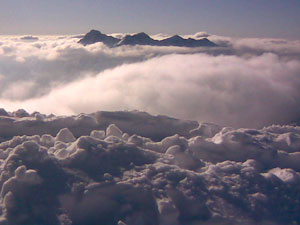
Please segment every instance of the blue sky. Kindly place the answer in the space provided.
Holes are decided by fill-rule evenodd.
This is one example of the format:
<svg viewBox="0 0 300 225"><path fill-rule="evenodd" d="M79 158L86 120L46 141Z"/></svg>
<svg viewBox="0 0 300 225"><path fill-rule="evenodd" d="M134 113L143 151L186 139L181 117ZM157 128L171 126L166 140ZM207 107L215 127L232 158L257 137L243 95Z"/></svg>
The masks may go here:
<svg viewBox="0 0 300 225"><path fill-rule="evenodd" d="M184 34L194 33L200 31L206 31L214 34L237 37L268 37L294 39L300 39L300 0L187 0L113 0L107 1L95 0L1 0L0 15L0 34L72 34L85 33L93 28L98 29L106 33L117 32L138 32L143 31L153 34L155 33Z"/></svg>

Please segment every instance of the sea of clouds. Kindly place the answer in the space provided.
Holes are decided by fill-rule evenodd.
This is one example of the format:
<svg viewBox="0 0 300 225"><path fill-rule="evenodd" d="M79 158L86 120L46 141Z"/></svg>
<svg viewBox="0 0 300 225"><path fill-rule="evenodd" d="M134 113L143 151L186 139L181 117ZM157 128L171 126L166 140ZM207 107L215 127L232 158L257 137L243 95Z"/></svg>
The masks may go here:
<svg viewBox="0 0 300 225"><path fill-rule="evenodd" d="M164 114L180 118L211 122L226 126L243 127L260 127L273 124L288 124L299 121L300 109L300 104L298 100L300 96L300 42L275 39L240 39L211 35L203 32L184 37L202 38L207 37L220 46L215 48L196 48L141 46L123 46L115 48L109 48L100 43L87 46L83 46L77 43L81 36L40 36L36 37L4 36L0 37L0 105L8 110L16 110L22 107L30 112L38 111L49 114L68 115L84 112L89 113L99 110L141 110L156 114ZM163 38L168 35L158 34L154 38ZM119 37L124 34L114 34Z"/></svg>
<svg viewBox="0 0 300 225"><path fill-rule="evenodd" d="M275 225L300 224L300 127L295 125L300 122L300 42L274 39L238 39L217 36L201 32L186 37L202 38L207 37L220 46L215 48L195 48L140 46L125 46L109 48L100 43L84 46L77 43L81 36L24 36L0 36L0 225L171 225L234 224L243 225L266 224ZM166 34L157 34L155 38L165 38Z"/></svg>

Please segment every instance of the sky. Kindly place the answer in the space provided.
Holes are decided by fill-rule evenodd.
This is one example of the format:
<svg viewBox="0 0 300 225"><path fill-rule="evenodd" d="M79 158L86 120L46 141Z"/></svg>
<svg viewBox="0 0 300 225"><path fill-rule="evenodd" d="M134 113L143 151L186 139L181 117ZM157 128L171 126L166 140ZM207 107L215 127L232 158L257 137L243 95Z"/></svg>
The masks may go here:
<svg viewBox="0 0 300 225"><path fill-rule="evenodd" d="M235 37L260 37L271 38L300 39L300 0L288 0L284 1L280 0L212 0L208 1L200 0L132 0L128 1L122 0L112 0L108 1L96 0L46 0L42 1L38 0L1 0L0 15L0 35L49 34L74 34L85 33L92 29L98 29L105 33L124 32L139 32L143 31L152 34L158 33L179 34L191 34L200 31L205 31L214 34Z"/></svg>

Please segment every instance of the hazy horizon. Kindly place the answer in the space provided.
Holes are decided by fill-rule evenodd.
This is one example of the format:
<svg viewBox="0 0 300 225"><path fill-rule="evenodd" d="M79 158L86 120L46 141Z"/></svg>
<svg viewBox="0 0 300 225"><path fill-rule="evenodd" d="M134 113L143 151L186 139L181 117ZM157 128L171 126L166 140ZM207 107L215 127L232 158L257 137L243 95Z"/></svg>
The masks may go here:
<svg viewBox="0 0 300 225"><path fill-rule="evenodd" d="M162 33L175 34L192 34L201 31L205 31L217 35L236 37L279 38L289 39L293 40L300 39L300 33L298 26L300 23L300 2L295 0L282 1L278 0L271 1L261 0L248 1L244 0L213 1L196 0L184 1L180 0L168 1L159 1L133 0L129 2L125 2L118 0L110 1L94 0L82 1L59 0L49 1L27 0L20 1L14 0L3 0L1 4L0 12L2 16L0 22L0 35L66 35L86 33L91 29L95 29L100 30L105 33L134 33L143 31L152 34Z"/></svg>

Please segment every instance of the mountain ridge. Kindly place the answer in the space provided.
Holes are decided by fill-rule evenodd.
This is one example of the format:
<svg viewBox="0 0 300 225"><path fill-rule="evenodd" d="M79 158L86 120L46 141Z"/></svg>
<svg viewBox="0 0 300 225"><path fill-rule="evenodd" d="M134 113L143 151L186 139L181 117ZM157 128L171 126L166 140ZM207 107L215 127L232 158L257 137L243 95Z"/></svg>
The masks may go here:
<svg viewBox="0 0 300 225"><path fill-rule="evenodd" d="M217 45L211 41L206 38L199 39L195 39L191 38L186 39L178 35L173 35L172 37L166 38L162 40L158 40L152 39L149 35L144 32L137 33L132 35L127 35L121 39L111 36L104 34L97 30L91 30L81 39L77 42L84 45L88 45L93 44L99 42L103 43L109 47L116 47L126 45L132 45L130 46L139 45L162 46L190 47L216 47Z"/></svg>

